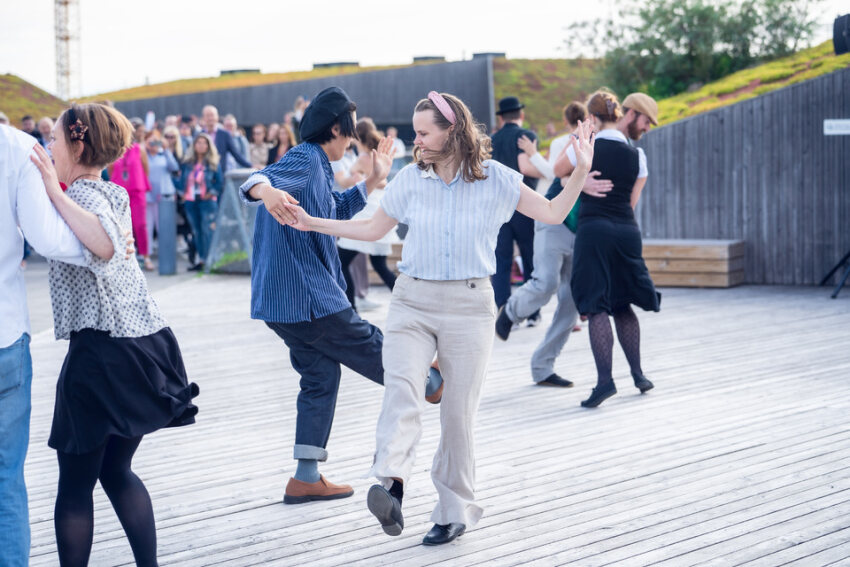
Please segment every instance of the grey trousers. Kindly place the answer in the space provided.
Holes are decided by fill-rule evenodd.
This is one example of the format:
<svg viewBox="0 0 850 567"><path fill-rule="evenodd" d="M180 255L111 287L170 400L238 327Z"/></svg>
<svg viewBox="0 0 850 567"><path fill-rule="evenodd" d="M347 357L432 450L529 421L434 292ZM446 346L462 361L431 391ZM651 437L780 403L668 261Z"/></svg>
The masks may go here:
<svg viewBox="0 0 850 567"><path fill-rule="evenodd" d="M521 322L547 303L557 293L558 304L551 323L543 340L532 355L531 366L533 380L538 383L544 380L554 373L554 363L568 340L577 320L578 313L571 295L570 285L573 249L575 236L564 224L550 225L535 221L534 250L534 270L530 280L513 292L505 307L508 317L514 322Z"/></svg>
<svg viewBox="0 0 850 567"><path fill-rule="evenodd" d="M431 468L431 475L439 500L430 519L436 524L462 523L470 528L478 522L483 510L476 502L474 491L475 476L474 433L475 418L492 348L496 311L492 286L489 277L456 281L436 281L418 280L402 274L396 281L384 331L383 355L384 375L384 399L377 426L375 461L370 472L388 488L394 478L401 478L406 487L415 461L416 447L421 436L425 383L422 373L437 352L444 381L444 389L440 406L441 437Z"/></svg>

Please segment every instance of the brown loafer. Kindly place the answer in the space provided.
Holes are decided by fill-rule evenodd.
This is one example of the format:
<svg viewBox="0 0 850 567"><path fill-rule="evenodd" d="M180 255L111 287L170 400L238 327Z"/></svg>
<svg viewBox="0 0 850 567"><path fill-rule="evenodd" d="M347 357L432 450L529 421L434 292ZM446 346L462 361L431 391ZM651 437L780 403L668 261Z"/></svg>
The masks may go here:
<svg viewBox="0 0 850 567"><path fill-rule="evenodd" d="M347 485L336 485L326 480L324 476L320 474L320 480L315 483L307 483L294 478L290 478L286 487L283 502L286 504L298 504L313 501L331 500L344 498L352 496L354 492L351 486Z"/></svg>

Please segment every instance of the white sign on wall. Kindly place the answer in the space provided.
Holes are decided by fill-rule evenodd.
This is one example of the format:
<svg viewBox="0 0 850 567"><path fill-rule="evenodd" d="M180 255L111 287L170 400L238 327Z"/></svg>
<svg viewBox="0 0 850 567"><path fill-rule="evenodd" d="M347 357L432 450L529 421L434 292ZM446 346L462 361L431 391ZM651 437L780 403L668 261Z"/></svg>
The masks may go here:
<svg viewBox="0 0 850 567"><path fill-rule="evenodd" d="M824 135L850 135L850 119L824 119Z"/></svg>

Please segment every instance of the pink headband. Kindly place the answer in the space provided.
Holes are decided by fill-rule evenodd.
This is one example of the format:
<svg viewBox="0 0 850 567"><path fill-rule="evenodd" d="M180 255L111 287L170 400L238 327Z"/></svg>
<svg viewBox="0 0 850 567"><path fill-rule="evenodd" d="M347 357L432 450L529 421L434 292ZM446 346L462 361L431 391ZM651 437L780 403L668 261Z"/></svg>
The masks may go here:
<svg viewBox="0 0 850 567"><path fill-rule="evenodd" d="M456 117L450 106L442 95L435 91L429 92L428 97L446 119L453 125L456 123Z"/></svg>

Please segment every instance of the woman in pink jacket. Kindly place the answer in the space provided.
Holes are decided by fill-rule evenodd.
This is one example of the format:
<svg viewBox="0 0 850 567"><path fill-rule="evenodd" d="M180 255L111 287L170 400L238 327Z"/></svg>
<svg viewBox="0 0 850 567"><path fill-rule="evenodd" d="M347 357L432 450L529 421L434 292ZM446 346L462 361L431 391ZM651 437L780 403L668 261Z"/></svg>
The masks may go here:
<svg viewBox="0 0 850 567"><path fill-rule="evenodd" d="M111 167L110 180L114 183L125 188L129 196L133 235L138 252L144 258L144 268L149 271L155 268L150 259L146 222L146 192L151 190L148 171L147 153L143 150L139 139L144 140L145 128L140 119L135 118L130 121L135 128L134 143Z"/></svg>

